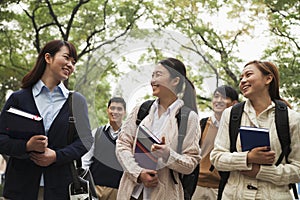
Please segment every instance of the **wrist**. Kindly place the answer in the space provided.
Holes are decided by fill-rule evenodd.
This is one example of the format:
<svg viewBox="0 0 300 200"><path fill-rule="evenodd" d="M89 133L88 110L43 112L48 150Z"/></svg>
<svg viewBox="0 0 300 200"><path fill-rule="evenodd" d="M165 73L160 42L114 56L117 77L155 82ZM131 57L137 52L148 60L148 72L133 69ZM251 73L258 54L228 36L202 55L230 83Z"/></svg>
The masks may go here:
<svg viewBox="0 0 300 200"><path fill-rule="evenodd" d="M251 151L250 150L247 154L247 164L252 164L253 162L251 155Z"/></svg>
<svg viewBox="0 0 300 200"><path fill-rule="evenodd" d="M142 182L141 179L141 174L140 174L137 179L137 183L141 183Z"/></svg>
<svg viewBox="0 0 300 200"><path fill-rule="evenodd" d="M26 152L30 152L34 150L32 149L31 148L29 142L29 140L26 144L26 148L25 146L26 150L25 148Z"/></svg>

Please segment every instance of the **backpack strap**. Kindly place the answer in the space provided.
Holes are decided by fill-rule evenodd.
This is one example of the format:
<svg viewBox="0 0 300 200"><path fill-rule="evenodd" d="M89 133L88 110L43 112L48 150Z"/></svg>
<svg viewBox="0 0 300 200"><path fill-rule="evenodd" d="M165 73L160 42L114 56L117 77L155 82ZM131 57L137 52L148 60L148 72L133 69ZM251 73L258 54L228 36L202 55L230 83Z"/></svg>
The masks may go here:
<svg viewBox="0 0 300 200"><path fill-rule="evenodd" d="M288 109L286 104L283 102L279 100L274 100L275 104L276 104L275 111L275 121L277 133L281 146L282 151L276 163L274 164L277 166L282 162L283 158L284 156L287 164L288 162L289 164L288 157L288 156L291 151L290 145L291 143L289 125ZM298 192L296 188L296 184L294 182L293 184L289 184L289 185L293 190L294 198L299 200L298 196Z"/></svg>
<svg viewBox="0 0 300 200"><path fill-rule="evenodd" d="M282 161L284 156L288 164L288 156L291 150L290 147L291 140L290 139L289 123L288 116L288 112L287 105L283 102L279 100L275 100L276 107L275 108L275 119L276 129L281 146L282 152L279 157L275 165L279 165ZM245 102L234 105L231 110L229 126L230 134L230 152L236 151L236 144L238 129L240 126L241 118ZM223 191L229 177L229 172L219 172L221 176L221 180L219 186L218 196L218 200L221 200ZM290 184L290 187L292 187L295 199L298 199L298 193L296 188L296 184Z"/></svg>
<svg viewBox="0 0 300 200"><path fill-rule="evenodd" d="M184 138L186 134L187 124L188 119L191 109L185 106L183 106L183 107L179 109L179 111L176 115L177 122L178 128L178 139L177 152L180 153L181 153L182 149L182 145ZM137 116L136 125L138 126L141 122L149 113L149 111L151 107L155 100L146 100L140 107ZM171 176L175 184L179 184L178 183L175 178L173 171L174 170L170 170L171 174ZM183 123L180 122L184 121L183 122Z"/></svg>
<svg viewBox="0 0 300 200"><path fill-rule="evenodd" d="M140 107L137 115L136 123L137 127L141 122L149 113L149 111L151 107L155 100L148 100L143 103L142 104Z"/></svg>
<svg viewBox="0 0 300 200"><path fill-rule="evenodd" d="M239 129L241 122L242 115L244 108L245 102L241 102L233 106L231 111L230 118L229 128L230 138L230 152L234 152L237 151L236 147L236 143L238 132L239 134Z"/></svg>
<svg viewBox="0 0 300 200"><path fill-rule="evenodd" d="M182 152L182 144L186 134L188 118L191 111L191 109L189 107L185 106L183 106L179 111L176 116L178 128L178 139L177 152L180 153ZM183 121L183 123L180 122Z"/></svg>
<svg viewBox="0 0 300 200"><path fill-rule="evenodd" d="M188 118L191 110L189 107L185 106L184 106L180 108L178 113L176 115L178 130L178 140L177 149L177 153L181 153L182 151L182 146L184 138L186 134ZM179 184L178 183L175 178L174 173L174 171L170 169L171 176L175 184ZM181 123L182 122L184 123Z"/></svg>
<svg viewBox="0 0 300 200"><path fill-rule="evenodd" d="M282 152L279 157L275 165L277 166L282 162L283 158L284 156L288 164L288 156L291 150L290 147L291 139L290 141L290 136L289 123L288 116L287 107L285 103L279 100L275 100L276 107L275 110L275 121L277 133L281 146Z"/></svg>
<svg viewBox="0 0 300 200"><path fill-rule="evenodd" d="M200 121L201 134L202 133L203 133L207 122L209 117L204 117L206 118L202 118Z"/></svg>
<svg viewBox="0 0 300 200"><path fill-rule="evenodd" d="M238 134L241 121L242 115L244 108L245 102L241 102L241 103L236 104L232 107L230 115L229 127L230 147L230 152L238 151L236 149L236 144L237 136ZM219 182L218 198L216 199L221 200L222 198L222 194L225 186L229 177L230 173L229 171L219 171L219 173L221 177L220 184Z"/></svg>

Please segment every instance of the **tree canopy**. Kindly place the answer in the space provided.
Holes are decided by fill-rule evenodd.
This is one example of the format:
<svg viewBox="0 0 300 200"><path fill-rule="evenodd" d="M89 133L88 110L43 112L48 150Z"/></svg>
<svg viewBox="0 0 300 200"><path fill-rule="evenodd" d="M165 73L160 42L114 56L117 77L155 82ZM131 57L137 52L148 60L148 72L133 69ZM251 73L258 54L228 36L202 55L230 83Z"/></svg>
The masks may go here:
<svg viewBox="0 0 300 200"><path fill-rule="evenodd" d="M216 1L192 0L188 1L174 0L159 0L155 1L145 0L132 1L128 0L102 0L96 1L88 0L70 1L60 0L56 1L44 0L2 0L0 4L0 88L1 106L5 101L6 91L19 89L21 79L33 66L38 53L44 44L53 39L61 39L70 41L77 47L79 56L76 73L69 81L69 88L78 90L86 96L95 123L105 122L106 118L105 114L106 104L111 95L112 83L117 81L126 72L123 67L138 71L142 64L156 63L160 59L169 55L180 58L186 63L192 80L197 87L197 94L199 109L207 109L210 105L210 94L208 88L203 86L204 80L210 78L214 79L211 86L213 88L221 84L229 84L238 89L239 76L241 68L247 61L239 57L240 44L254 37L258 25L263 19L267 25L265 35L268 40L265 44L264 52L258 59L273 61L279 68L281 75L282 96L292 102L296 110L300 97L299 80L296 75L300 70L299 58L300 20L300 2L295 0L285 1L273 1L269 0L259 1L240 0L236 1ZM134 63L125 55L143 48L143 53L134 55L140 57ZM145 47L134 45L146 43ZM256 51L255 48L248 51Z"/></svg>

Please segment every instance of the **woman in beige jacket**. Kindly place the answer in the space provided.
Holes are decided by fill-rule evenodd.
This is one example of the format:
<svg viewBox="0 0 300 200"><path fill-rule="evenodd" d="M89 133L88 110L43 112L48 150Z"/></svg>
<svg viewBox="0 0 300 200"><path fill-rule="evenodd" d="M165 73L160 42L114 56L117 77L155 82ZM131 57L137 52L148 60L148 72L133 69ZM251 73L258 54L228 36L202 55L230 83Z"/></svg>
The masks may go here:
<svg viewBox="0 0 300 200"><path fill-rule="evenodd" d="M220 124L220 127L215 140L215 145L210 157L212 163L219 171L230 171L230 176L223 192L222 199L227 200L250 200L259 199L264 200L268 199L277 200L286 200L293 199L289 189L289 183L296 183L300 182L300 177L299 173L300 169L300 114L288 108L289 125L291 142L291 151L288 157L289 164L285 163L285 158L277 167L275 164L282 151L276 130L275 121L275 105L273 100L282 100L279 94L279 76L277 67L271 62L252 61L246 64L240 77L240 89L243 95L247 98L241 120L241 126L248 126L269 129L270 150L266 147L258 147L248 151L241 151L240 135L238 135L236 146L237 152L230 153L229 130L230 108L227 108L223 113Z"/></svg>
<svg viewBox="0 0 300 200"><path fill-rule="evenodd" d="M157 137L162 139L163 144L159 145L152 145L152 150L155 155L159 157L156 170L152 170L140 167L134 157L134 151L136 144L137 127L136 122L139 106L135 107L127 119L123 126L116 145L116 152L118 159L124 170L124 173L120 183L117 200L142 199L157 199L180 200L184 199L183 189L177 173L187 174L191 173L197 165L200 159L200 150L198 142L200 137L200 130L198 117L196 108L195 91L191 83L186 77L186 70L184 64L178 60L173 58L169 58L159 62L152 75L151 84L154 96L158 97L151 107L148 114L139 125L144 125L152 131ZM177 146L178 130L177 121L175 117L179 110L184 104L193 110L189 115L186 134L182 147L182 155L176 152ZM170 169L174 171L175 178L179 184L175 184L171 176ZM178 97L181 92L184 92L182 100Z"/></svg>

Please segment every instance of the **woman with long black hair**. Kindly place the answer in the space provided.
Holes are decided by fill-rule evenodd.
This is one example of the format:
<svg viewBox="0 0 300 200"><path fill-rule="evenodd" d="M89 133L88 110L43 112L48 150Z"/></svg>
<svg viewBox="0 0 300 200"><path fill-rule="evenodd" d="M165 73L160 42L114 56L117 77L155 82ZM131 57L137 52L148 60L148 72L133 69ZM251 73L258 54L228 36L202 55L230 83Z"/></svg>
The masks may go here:
<svg viewBox="0 0 300 200"><path fill-rule="evenodd" d="M161 139L162 143L152 145L152 153L159 158L156 169L149 169L146 167L141 167L136 161L134 157L134 149L136 145L137 132L138 128L136 124L137 114L140 106L135 107L122 127L117 143L116 153L120 163L124 170L123 176L121 180L117 199L177 199L184 199L184 195L183 188L179 179L179 174L188 174L192 172L197 165L200 159L200 150L199 146L200 130L196 106L195 90L192 84L186 76L186 69L183 63L177 59L173 58L168 58L159 62L156 66L152 74L151 84L153 93L157 98L152 105L147 116L141 121L140 125L146 126L156 137ZM186 135L182 145L182 154L176 151L178 143L178 127L176 115L184 105L191 109L187 122L187 126ZM170 173L170 169L174 172L174 176L178 184L175 184Z"/></svg>

